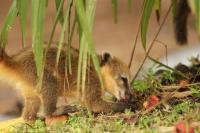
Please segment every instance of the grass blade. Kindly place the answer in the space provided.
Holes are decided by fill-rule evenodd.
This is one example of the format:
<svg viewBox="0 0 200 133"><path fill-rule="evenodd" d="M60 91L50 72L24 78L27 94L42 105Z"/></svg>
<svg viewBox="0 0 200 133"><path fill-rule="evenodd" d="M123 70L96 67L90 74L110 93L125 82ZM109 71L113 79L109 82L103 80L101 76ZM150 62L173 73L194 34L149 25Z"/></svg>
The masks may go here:
<svg viewBox="0 0 200 133"><path fill-rule="evenodd" d="M7 16L1 31L0 36L0 40L1 48L4 48L6 45L7 44L8 32L10 30L11 26L13 23L15 18L16 18L18 10L17 9L17 2L18 1L14 0L10 8Z"/></svg>
<svg viewBox="0 0 200 133"><path fill-rule="evenodd" d="M64 21L62 29L60 38L58 46L57 54L56 59L56 70L58 66L58 65L61 52L62 48L63 48L65 32L67 28L70 28L67 26L69 19L70 5L72 1L72 0L67 1L69 2L67 8L66 9L66 13L64 19Z"/></svg>
<svg viewBox="0 0 200 133"><path fill-rule="evenodd" d="M43 40L44 24L45 12L46 4L46 0L32 0L32 44L34 55L34 59L36 64L37 72L38 81L41 83L42 82L43 64ZM39 85L41 85L40 83Z"/></svg>
<svg viewBox="0 0 200 133"><path fill-rule="evenodd" d="M133 0L128 0L128 10L131 11L132 5Z"/></svg>
<svg viewBox="0 0 200 133"><path fill-rule="evenodd" d="M50 36L47 46L47 51L48 49L51 45L55 31L57 25L59 20L59 15L62 9L64 2L64 0L61 0L60 3L60 4L56 13L56 15L53 25ZM46 53L45 54L46 56Z"/></svg>
<svg viewBox="0 0 200 133"><path fill-rule="evenodd" d="M196 28L199 38L200 36L200 1L198 0L193 1L195 2L195 16L196 24Z"/></svg>
<svg viewBox="0 0 200 133"><path fill-rule="evenodd" d="M92 35L91 31L91 27L89 27L89 25L91 26L93 22L94 16L96 6L96 2L97 1L93 0L88 1L88 3L86 9L86 14L84 8L83 1L76 0L75 2L77 14L78 16L79 23L83 33L81 38L80 51L79 57L78 74L78 81L77 85L79 86L80 80L80 76L81 72L80 71L80 67L82 64L81 62L82 58L83 58L81 53L83 52L83 45L88 45L88 47L89 53L92 59L96 71L98 76L102 86L102 78L100 72L100 68L98 58L96 54L95 49L93 43ZM88 43L83 43L86 41Z"/></svg>
<svg viewBox="0 0 200 133"><path fill-rule="evenodd" d="M141 27L141 36L143 48L146 50L146 37L148 25L150 16L154 5L155 0L146 0L145 2L143 16L142 14Z"/></svg>
<svg viewBox="0 0 200 133"><path fill-rule="evenodd" d="M27 23L26 23L28 8L28 1L26 0L17 0L17 4L19 12L20 21L22 36L22 44L23 48L25 45L26 31L26 27Z"/></svg>
<svg viewBox="0 0 200 133"><path fill-rule="evenodd" d="M155 0L155 5L156 15L157 21L159 24L160 19L161 9L161 0Z"/></svg>
<svg viewBox="0 0 200 133"><path fill-rule="evenodd" d="M112 0L112 9L114 20L115 23L117 23L117 0Z"/></svg>
<svg viewBox="0 0 200 133"><path fill-rule="evenodd" d="M77 19L76 14L73 21L72 29L70 33L69 31L68 40L68 49L67 50L68 54L66 54L67 56L66 60L67 58L67 61L66 61L69 67L68 66L69 70L68 68L69 74L72 74L71 63L71 50L70 50L73 37L76 26L77 21L76 17Z"/></svg>
<svg viewBox="0 0 200 133"><path fill-rule="evenodd" d="M176 12L177 8L176 10L177 4L177 0L171 0L172 10L173 17L176 16Z"/></svg>
<svg viewBox="0 0 200 133"><path fill-rule="evenodd" d="M55 0L56 9L57 11L56 12L59 12L58 18L61 24L63 24L64 20L63 9L63 4L60 3L63 3L63 0ZM62 7L59 6L62 5ZM62 9L59 9L60 8ZM59 10L60 11L58 11L58 10Z"/></svg>
<svg viewBox="0 0 200 133"><path fill-rule="evenodd" d="M59 15L64 3L64 0L61 0L60 3L58 10L57 9L55 20L54 20L52 28L48 42L47 47L45 51L45 56L44 54L45 59L44 57L43 67L44 66L46 61L46 57L48 50L50 47L52 43L53 38L55 31L57 25L59 20Z"/></svg>

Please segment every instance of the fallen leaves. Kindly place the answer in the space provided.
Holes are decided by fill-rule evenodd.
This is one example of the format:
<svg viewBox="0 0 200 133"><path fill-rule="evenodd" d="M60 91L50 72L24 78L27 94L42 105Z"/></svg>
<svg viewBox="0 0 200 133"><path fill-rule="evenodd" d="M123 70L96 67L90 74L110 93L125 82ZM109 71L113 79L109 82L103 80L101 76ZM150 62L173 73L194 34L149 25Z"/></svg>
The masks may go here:
<svg viewBox="0 0 200 133"><path fill-rule="evenodd" d="M158 97L154 95L152 96L150 96L148 101L146 101L143 103L143 107L146 109L152 108L152 107L156 106L159 102L160 101Z"/></svg>
<svg viewBox="0 0 200 133"><path fill-rule="evenodd" d="M190 124L186 122L182 122L184 121L177 123L174 128L174 133L194 133L194 127Z"/></svg>

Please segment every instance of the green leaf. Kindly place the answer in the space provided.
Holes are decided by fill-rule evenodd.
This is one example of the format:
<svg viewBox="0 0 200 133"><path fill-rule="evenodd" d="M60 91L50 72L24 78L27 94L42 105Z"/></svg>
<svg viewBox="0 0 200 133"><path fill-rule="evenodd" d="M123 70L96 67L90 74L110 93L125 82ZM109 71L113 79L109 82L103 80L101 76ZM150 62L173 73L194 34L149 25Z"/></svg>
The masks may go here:
<svg viewBox="0 0 200 133"><path fill-rule="evenodd" d="M69 28L67 24L68 24L69 19L70 5L72 1L72 0L67 1L69 2L67 7L66 10L65 17L64 18L64 22L62 28L61 34L58 46L57 54L56 59L56 70L58 66L58 65L61 52L62 48L63 48L65 32L67 28Z"/></svg>
<svg viewBox="0 0 200 133"><path fill-rule="evenodd" d="M15 18L16 18L18 12L17 7L17 2L18 1L14 0L10 8L7 16L1 31L0 36L0 42L1 48L4 48L6 45L7 44L8 32L10 30Z"/></svg>
<svg viewBox="0 0 200 133"><path fill-rule="evenodd" d="M112 9L114 20L115 23L117 23L117 0L112 0Z"/></svg>
<svg viewBox="0 0 200 133"><path fill-rule="evenodd" d="M69 74L72 74L71 61L71 52L70 48L71 50L71 45L74 33L77 21L77 19L76 14L73 21L72 29L68 36L68 48L66 52L68 53L66 54L67 56L66 60L67 59L66 63L67 61L68 66L69 70L68 68L69 72Z"/></svg>
<svg viewBox="0 0 200 133"><path fill-rule="evenodd" d="M22 44L24 48L25 45L26 31L27 19L28 5L28 1L26 0L17 0L17 4L19 12L20 21L22 36Z"/></svg>
<svg viewBox="0 0 200 133"><path fill-rule="evenodd" d="M189 87L191 91L193 96L199 98L200 98L200 88L197 86L191 86L193 87Z"/></svg>
<svg viewBox="0 0 200 133"><path fill-rule="evenodd" d="M57 9L55 20L54 20L50 35L49 39L45 53L44 57L46 57L48 50L50 47L52 43L53 38L55 31L57 25L59 20L59 15L64 3L64 0L61 0L60 3L58 10ZM46 59L47 58L44 58L44 64Z"/></svg>
<svg viewBox="0 0 200 133"><path fill-rule="evenodd" d="M200 1L198 0L193 1L195 2L195 13L196 25L196 29L199 37L200 35Z"/></svg>
<svg viewBox="0 0 200 133"><path fill-rule="evenodd" d="M50 47L52 42L56 27L59 20L59 16L63 6L64 2L64 0L61 0L60 4L56 13L56 15L52 28L50 36L48 43L48 49ZM46 56L46 53L45 54Z"/></svg>
<svg viewBox="0 0 200 133"><path fill-rule="evenodd" d="M83 45L88 45L88 47L89 53L92 58L93 63L98 76L102 86L102 78L100 73L100 69L98 57L97 57L95 48L94 48L92 36L91 27L94 17L95 10L96 6L96 1L94 0L89 0L86 9L86 14L84 8L83 1L76 0L75 2L77 14L78 16L79 23L83 33L81 37L80 49L79 58L79 62L78 81L80 84L80 73L81 75L80 68L81 64L82 66L81 60L83 49L82 51ZM87 42L86 44L83 42ZM79 85L78 83L76 84Z"/></svg>
<svg viewBox="0 0 200 133"><path fill-rule="evenodd" d="M59 10L61 10L59 12L58 18L61 24L63 24L64 21L63 8L63 4L60 3L63 3L63 0L55 0L55 2L57 13L58 11ZM59 9L59 8L60 5L62 5L62 7L60 7L62 9Z"/></svg>
<svg viewBox="0 0 200 133"><path fill-rule="evenodd" d="M147 30L149 22L150 15L151 15L155 0L147 0L145 1L144 10L142 15L141 24L141 36L143 48L146 50L146 38Z"/></svg>
<svg viewBox="0 0 200 133"><path fill-rule="evenodd" d="M176 15L176 13L177 7L176 9L177 5L177 0L171 0L172 10L173 17L177 16Z"/></svg>
<svg viewBox="0 0 200 133"><path fill-rule="evenodd" d="M39 82L42 82L43 66L43 40L44 24L45 12L46 4L46 0L32 0L32 44L34 56L34 58L37 70L37 75Z"/></svg>
<svg viewBox="0 0 200 133"><path fill-rule="evenodd" d="M133 0L128 0L128 10L130 11L132 7L132 4Z"/></svg>
<svg viewBox="0 0 200 133"><path fill-rule="evenodd" d="M159 23L161 11L161 0L155 0L155 7L157 20Z"/></svg>
<svg viewBox="0 0 200 133"><path fill-rule="evenodd" d="M88 46L85 46L89 44L88 43L86 39L85 34L82 34L83 32L81 26L81 21L79 21L79 25L81 30L81 38L80 42L79 55L78 69L77 84L77 85L80 90L80 82L81 84L81 89L84 90L85 86L86 72L87 66L86 68L87 64L86 62L87 56ZM96 0L89 0L88 2L88 6L86 8L86 12L87 20L86 20L92 28L93 24L94 17L96 6ZM82 79L81 81L79 80Z"/></svg>

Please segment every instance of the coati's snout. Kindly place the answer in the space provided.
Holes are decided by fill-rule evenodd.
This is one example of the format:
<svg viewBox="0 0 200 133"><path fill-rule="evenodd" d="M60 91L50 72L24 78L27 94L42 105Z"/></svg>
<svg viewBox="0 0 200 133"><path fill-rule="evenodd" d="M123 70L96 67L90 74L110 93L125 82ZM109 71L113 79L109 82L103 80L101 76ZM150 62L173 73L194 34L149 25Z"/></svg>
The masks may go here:
<svg viewBox="0 0 200 133"><path fill-rule="evenodd" d="M127 65L115 57L111 57L110 54L106 53L103 56L101 63L101 72L103 79L105 90L116 97L119 100L129 100L131 96L130 85L131 73Z"/></svg>

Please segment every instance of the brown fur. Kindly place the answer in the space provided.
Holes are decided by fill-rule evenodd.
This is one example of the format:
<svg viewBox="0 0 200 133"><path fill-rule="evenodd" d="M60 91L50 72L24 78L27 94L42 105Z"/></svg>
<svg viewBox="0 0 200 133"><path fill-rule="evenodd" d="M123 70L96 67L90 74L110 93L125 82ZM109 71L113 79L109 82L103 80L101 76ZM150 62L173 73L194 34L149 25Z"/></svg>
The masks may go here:
<svg viewBox="0 0 200 133"><path fill-rule="evenodd" d="M55 66L56 58L56 48L50 48L47 54L42 87L40 91L36 89L36 71L33 54L30 48L22 51L18 54L14 56L10 57L6 56L0 62L0 78L10 82L12 84L16 85L20 88L22 88L23 96L24 94L25 103L23 111L23 118L26 120L35 120L40 107L41 105L43 112L44 110L45 117L51 117L56 110L56 106L57 100L59 96L66 96L67 99L74 99L79 102L83 105L87 107L90 111L97 112L103 112L105 113L110 112L114 112L123 111L128 106L123 103L115 103L107 102L102 99L103 91L101 87L93 65L91 67L89 72L90 78L89 84L86 85L85 93L85 97L83 101L81 101L77 93L77 84L76 80L78 61L78 51L74 49L71 50L72 68L72 75L68 75L69 84L69 88L64 88L64 77L65 69L64 65L65 61L65 51L63 50L60 57L58 68L58 73L55 77L53 74ZM99 60L104 62L101 68L102 75L104 80L105 90L115 96L119 99L126 98L130 93L129 87L130 81L130 72L127 66L115 57L111 57L107 55L107 59Z"/></svg>

